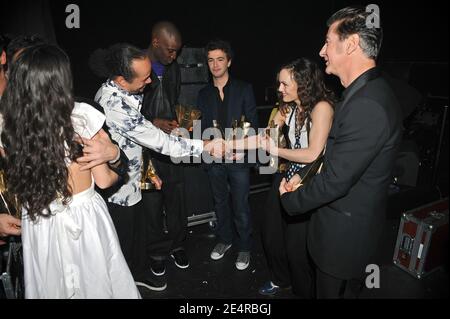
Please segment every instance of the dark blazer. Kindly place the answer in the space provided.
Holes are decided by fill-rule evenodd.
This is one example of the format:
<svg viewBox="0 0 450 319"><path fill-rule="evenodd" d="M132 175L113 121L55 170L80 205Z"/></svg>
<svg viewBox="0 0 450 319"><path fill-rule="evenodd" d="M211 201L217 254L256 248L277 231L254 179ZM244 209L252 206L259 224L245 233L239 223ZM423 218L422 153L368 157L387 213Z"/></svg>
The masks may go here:
<svg viewBox="0 0 450 319"><path fill-rule="evenodd" d="M376 248L384 221L388 186L392 179L391 173L393 168L397 150L401 139L402 125L401 107L392 90L385 80L380 76L377 69L373 68L356 79L344 92L342 103L337 104L333 123L328 139L322 172L314 177L311 181L294 192L284 194L281 198L283 206L290 215L302 214L317 209L312 216L308 231L308 248L311 256L316 264L322 271L341 279L356 278L362 276Z"/></svg>
<svg viewBox="0 0 450 319"><path fill-rule="evenodd" d="M226 127L231 127L232 121L241 119L241 115L245 115L246 121L250 122L252 127L257 130L258 126L258 122L255 99L252 87L249 83L230 77L228 85L229 85L229 91L227 101L227 123ZM202 113L202 131L213 126L213 120L218 120L217 88L215 88L213 83L210 83L199 92L197 102L197 106Z"/></svg>
<svg viewBox="0 0 450 319"><path fill-rule="evenodd" d="M255 98L251 84L234 78L230 77L226 87L227 94L225 100L227 111L226 123L225 127L221 127L224 130L231 127L234 119L240 121L242 115L245 115L246 121L251 123L251 127L257 131L258 127L258 121ZM213 83L210 83L199 92L197 102L197 106L202 113L201 122L202 133L205 129L213 127L213 120L218 120L219 115L218 90ZM248 168L254 164L243 163L233 163L234 167ZM202 139L208 139L210 136L206 136ZM246 157L243 161L247 162ZM207 168L211 167L209 164Z"/></svg>

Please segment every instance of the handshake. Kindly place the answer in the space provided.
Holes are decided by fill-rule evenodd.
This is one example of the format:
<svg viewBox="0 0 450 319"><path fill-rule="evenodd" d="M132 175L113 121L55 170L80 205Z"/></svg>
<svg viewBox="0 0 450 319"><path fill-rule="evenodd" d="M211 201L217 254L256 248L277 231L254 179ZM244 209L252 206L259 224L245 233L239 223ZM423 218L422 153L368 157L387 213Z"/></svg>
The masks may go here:
<svg viewBox="0 0 450 319"><path fill-rule="evenodd" d="M226 141L221 138L216 138L212 140L207 140L203 141L204 151L208 153L211 157L219 158L236 159L237 155L233 150L233 147L231 143Z"/></svg>

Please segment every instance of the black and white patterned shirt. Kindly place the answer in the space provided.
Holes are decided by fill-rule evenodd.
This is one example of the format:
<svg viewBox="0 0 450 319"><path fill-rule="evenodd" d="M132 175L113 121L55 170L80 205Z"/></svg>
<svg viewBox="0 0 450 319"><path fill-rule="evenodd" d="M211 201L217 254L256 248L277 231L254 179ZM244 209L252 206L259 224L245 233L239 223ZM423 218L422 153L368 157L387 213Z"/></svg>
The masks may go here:
<svg viewBox="0 0 450 319"><path fill-rule="evenodd" d="M103 107L106 117L106 122L112 137L127 156L129 160L129 181L107 200L110 202L122 206L130 206L134 205L140 201L142 197L140 188L140 184L142 163L142 147L147 147L159 153L173 157L196 156L200 156L203 150L203 142L200 140L190 140L166 134L144 118L140 111L142 105L143 95L131 94L121 88L113 80L109 80L101 86L94 99Z"/></svg>

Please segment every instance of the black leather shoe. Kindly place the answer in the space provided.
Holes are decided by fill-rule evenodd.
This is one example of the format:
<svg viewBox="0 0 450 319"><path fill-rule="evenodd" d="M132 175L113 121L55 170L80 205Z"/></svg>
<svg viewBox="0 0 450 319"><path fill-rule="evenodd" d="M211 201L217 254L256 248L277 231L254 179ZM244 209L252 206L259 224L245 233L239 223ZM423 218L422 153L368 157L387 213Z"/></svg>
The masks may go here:
<svg viewBox="0 0 450 319"><path fill-rule="evenodd" d="M174 260L175 264L178 268L184 269L189 267L189 262L188 258L184 249L180 249L173 252L172 252L171 256Z"/></svg>

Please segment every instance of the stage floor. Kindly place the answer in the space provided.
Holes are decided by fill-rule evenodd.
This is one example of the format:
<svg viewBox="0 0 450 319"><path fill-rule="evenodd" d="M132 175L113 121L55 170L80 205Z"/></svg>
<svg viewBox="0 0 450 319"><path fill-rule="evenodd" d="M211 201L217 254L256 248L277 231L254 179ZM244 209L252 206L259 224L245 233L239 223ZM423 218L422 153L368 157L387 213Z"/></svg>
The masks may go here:
<svg viewBox="0 0 450 319"><path fill-rule="evenodd" d="M258 213L262 208L265 202L266 192L250 196L250 201L254 226L254 246L250 266L244 271L237 270L234 265L237 253L233 248L219 261L210 260L209 254L215 243L215 238L208 224L199 225L190 227L187 242L187 252L190 258L190 267L186 269L180 269L175 266L172 260L168 260L165 276L168 286L164 292L156 292L140 288L143 298L148 299L286 299L298 299L289 291L284 291L270 297L263 296L258 293L258 289L268 278L268 271L260 239ZM392 260L400 219L400 213L394 215L392 210L399 210L400 201L392 201L391 209L380 248L376 257L377 263L380 267L380 289L370 289L364 288L360 298L376 299L385 298L392 299L429 298L448 298L448 269L441 269L420 280L416 279L404 271L393 265Z"/></svg>

